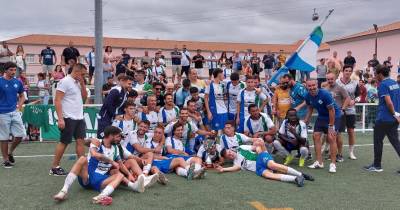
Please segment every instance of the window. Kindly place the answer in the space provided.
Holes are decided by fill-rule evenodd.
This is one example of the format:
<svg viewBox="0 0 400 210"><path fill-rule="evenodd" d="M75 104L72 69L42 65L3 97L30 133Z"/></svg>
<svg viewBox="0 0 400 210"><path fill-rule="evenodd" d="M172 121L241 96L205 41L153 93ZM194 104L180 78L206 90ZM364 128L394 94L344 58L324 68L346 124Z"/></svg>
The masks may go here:
<svg viewBox="0 0 400 210"><path fill-rule="evenodd" d="M33 54L26 54L26 61L28 64L35 63L35 55Z"/></svg>

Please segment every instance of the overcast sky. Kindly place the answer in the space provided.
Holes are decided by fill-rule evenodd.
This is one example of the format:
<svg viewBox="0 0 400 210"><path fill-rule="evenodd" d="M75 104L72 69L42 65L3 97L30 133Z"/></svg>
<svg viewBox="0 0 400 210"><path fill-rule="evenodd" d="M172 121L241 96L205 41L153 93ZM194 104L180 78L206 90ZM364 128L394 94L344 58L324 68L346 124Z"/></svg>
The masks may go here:
<svg viewBox="0 0 400 210"><path fill-rule="evenodd" d="M365 30L371 27L374 22L380 25L391 23L400 20L399 16L400 0L271 0L114 0L103 0L104 36L115 37L209 41L241 42L252 43L292 43L307 36L317 23L310 20L315 7L320 15L320 21L327 13L332 8L336 10L324 26L325 41ZM0 14L0 41L28 34L47 34L80 35L92 36L94 32L94 0L10 0L3 2Z"/></svg>

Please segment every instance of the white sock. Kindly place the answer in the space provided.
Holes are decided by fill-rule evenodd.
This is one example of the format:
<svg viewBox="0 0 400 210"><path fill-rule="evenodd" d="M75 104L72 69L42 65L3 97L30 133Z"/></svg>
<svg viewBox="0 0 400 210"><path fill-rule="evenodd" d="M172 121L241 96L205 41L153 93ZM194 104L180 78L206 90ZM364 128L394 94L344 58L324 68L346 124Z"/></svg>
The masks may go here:
<svg viewBox="0 0 400 210"><path fill-rule="evenodd" d="M201 168L201 165L196 163L195 166L195 167L194 171L197 172L200 170L201 170L202 166Z"/></svg>
<svg viewBox="0 0 400 210"><path fill-rule="evenodd" d="M294 182L296 178L296 176L286 175L281 175L280 181L281 180L283 182Z"/></svg>
<svg viewBox="0 0 400 210"><path fill-rule="evenodd" d="M127 185L128 187L129 188L133 190L137 189L137 183L138 185L137 181L134 183L130 181L129 181Z"/></svg>
<svg viewBox="0 0 400 210"><path fill-rule="evenodd" d="M144 174L148 174L151 168L151 164L148 164L143 167L143 172Z"/></svg>
<svg viewBox="0 0 400 210"><path fill-rule="evenodd" d="M100 194L102 196L107 196L111 195L114 190L114 189L111 185L107 185L102 191Z"/></svg>
<svg viewBox="0 0 400 210"><path fill-rule="evenodd" d="M180 176L186 177L187 175L187 170L181 167L178 167L176 170L177 175Z"/></svg>
<svg viewBox="0 0 400 210"><path fill-rule="evenodd" d="M68 192L68 190L74 181L76 180L77 176L78 175L74 175L76 174L70 172L67 176L65 180L64 185L62 189L62 191L67 192Z"/></svg>
<svg viewBox="0 0 400 210"><path fill-rule="evenodd" d="M290 167L288 167L288 169L287 174L295 176L302 176L302 173Z"/></svg>
<svg viewBox="0 0 400 210"><path fill-rule="evenodd" d="M354 145L349 145L349 152L352 153L354 152Z"/></svg>

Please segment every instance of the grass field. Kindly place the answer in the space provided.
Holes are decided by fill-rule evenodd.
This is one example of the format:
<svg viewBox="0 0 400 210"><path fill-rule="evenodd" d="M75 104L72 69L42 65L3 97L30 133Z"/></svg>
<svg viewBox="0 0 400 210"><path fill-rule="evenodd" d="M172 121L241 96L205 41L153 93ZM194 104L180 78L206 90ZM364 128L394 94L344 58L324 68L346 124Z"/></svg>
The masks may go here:
<svg viewBox="0 0 400 210"><path fill-rule="evenodd" d="M371 136L365 135L357 135L357 144L363 145L356 148L356 153L358 160L352 161L347 158L347 146L345 150L345 162L339 163L336 174L329 174L327 164L324 169L317 170L301 169L315 177L315 182L306 182L305 187L299 188L292 184L284 183L263 179L250 172L243 172L219 174L213 171L208 172L206 179L190 181L172 174L168 175L170 182L168 186L155 185L142 194L133 193L124 188L117 189L113 194L113 204L108 207L96 206L90 202L92 197L96 195L95 191L84 190L78 183L74 183L65 202L59 204L52 201L52 196L61 188L65 177L55 177L47 175L50 167L52 156L32 157L36 155L52 155L55 143L28 143L20 145L15 153L16 156L33 156L31 157L16 157L16 166L12 169L0 168L0 209L122 209L152 209L156 210L183 209L270 209L284 208L300 210L321 209L400 209L399 195L400 177L394 172L400 168L399 159L391 146L384 146L383 173L369 173L361 170L362 166L370 163L373 157L373 149L371 145ZM69 170L74 162L70 157L64 157L62 165ZM74 153L73 144L66 153ZM296 168L296 159L292 166Z"/></svg>

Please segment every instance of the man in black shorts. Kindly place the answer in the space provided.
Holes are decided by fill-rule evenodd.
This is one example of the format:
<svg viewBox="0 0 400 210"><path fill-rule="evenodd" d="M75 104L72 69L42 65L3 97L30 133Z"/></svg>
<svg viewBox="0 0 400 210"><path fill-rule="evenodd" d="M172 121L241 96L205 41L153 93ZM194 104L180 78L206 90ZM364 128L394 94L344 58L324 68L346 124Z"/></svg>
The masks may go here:
<svg viewBox="0 0 400 210"><path fill-rule="evenodd" d="M76 153L78 158L84 155L85 150L84 145L84 139L86 136L86 127L83 114L83 103L87 97L86 87L84 81L84 77L87 71L86 67L82 64L75 64L72 68L71 74L68 75L59 82L57 87L55 99L55 104L58 120L58 126L61 132L60 141L56 146L55 151L55 155L49 175L64 176L68 173L64 169L60 167L60 161L64 153L67 146L72 142L73 137L76 141Z"/></svg>

